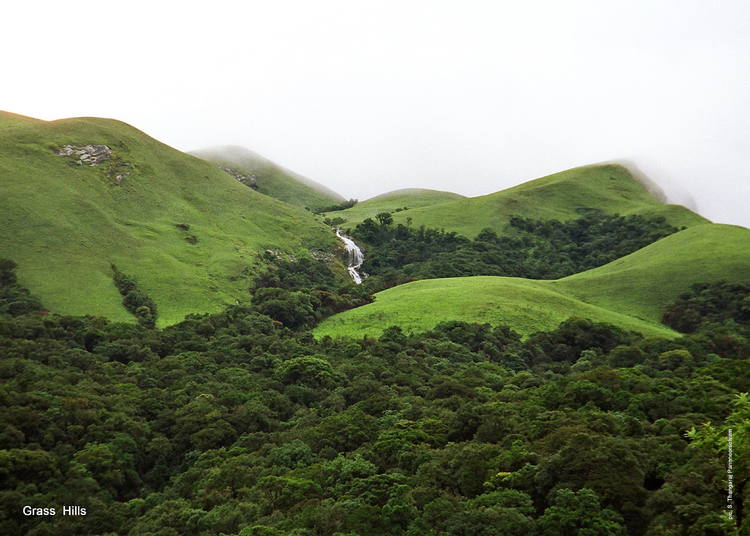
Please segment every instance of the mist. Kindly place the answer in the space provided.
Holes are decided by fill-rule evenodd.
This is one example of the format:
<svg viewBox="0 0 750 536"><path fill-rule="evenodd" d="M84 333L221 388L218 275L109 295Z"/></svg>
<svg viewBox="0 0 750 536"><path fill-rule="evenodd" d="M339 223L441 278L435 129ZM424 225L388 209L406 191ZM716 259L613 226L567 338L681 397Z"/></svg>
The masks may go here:
<svg viewBox="0 0 750 536"><path fill-rule="evenodd" d="M5 6L7 24L0 38L7 54L1 109L45 119L79 116L117 117L184 151L231 144L244 147L350 198L364 199L394 189L413 187L447 190L471 196L485 194L564 169L603 161L628 160L647 179L659 185L669 201L687 205L714 221L750 226L750 187L745 162L750 150L750 61L750 7L745 1L729 0L716 4L691 0L637 1L439 2L429 1L364 3L340 1L298 2L129 3L127 8L102 3L79 9L49 1Z"/></svg>

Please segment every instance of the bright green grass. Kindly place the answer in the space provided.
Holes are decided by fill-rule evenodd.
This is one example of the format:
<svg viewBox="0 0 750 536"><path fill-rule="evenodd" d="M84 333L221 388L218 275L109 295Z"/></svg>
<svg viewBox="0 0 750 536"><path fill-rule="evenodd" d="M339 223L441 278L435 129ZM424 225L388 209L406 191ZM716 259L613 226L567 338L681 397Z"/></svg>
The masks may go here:
<svg viewBox="0 0 750 536"><path fill-rule="evenodd" d="M249 174L256 175L257 191L274 198L295 205L315 209L333 205L344 200L341 195L314 181L286 169L245 148L233 146L194 151L190 152L195 156Z"/></svg>
<svg viewBox="0 0 750 536"><path fill-rule="evenodd" d="M374 197L359 203L350 209L325 213L325 217L334 218L339 217L347 220L343 226L352 228L366 219L375 217L380 212L391 212L395 214L409 214L412 209L429 206L465 198L459 194L442 191L426 189L401 189ZM406 207L410 210L397 213L393 211Z"/></svg>
<svg viewBox="0 0 750 536"><path fill-rule="evenodd" d="M573 316L593 319L651 335L671 336L674 332L664 327L592 305L554 291L544 282L515 278L488 276L477 276L416 281L380 292L373 303L330 317L315 329L314 336L379 336L387 326L397 325L408 332L418 332L430 329L440 322L450 320L507 325L523 335L528 335L536 331L554 329L563 321Z"/></svg>
<svg viewBox="0 0 750 536"><path fill-rule="evenodd" d="M157 302L160 326L180 321L187 313L214 312L238 300L246 300L250 277L258 266L258 254L269 247L301 255L310 247L334 248L337 242L331 231L308 212L253 191L209 163L166 146L130 126L114 120L82 118L53 121L20 121L6 114L0 116L0 255L18 262L20 282L32 290L51 311L73 314L94 314L132 323L133 317L125 311L111 279L110 262L137 279L140 287ZM54 155L54 148L63 145L107 144L129 165L130 175L117 187L101 167L70 165L66 158ZM199 240L193 245L184 240L191 233ZM189 224L190 231L181 231L175 224Z"/></svg>
<svg viewBox="0 0 750 536"><path fill-rule="evenodd" d="M694 283L724 280L735 282L750 282L750 230L744 227L716 224L705 224L692 227L664 238L627 256L600 267L567 277L551 283L554 289L590 303L649 321L659 321L665 305L671 303Z"/></svg>
<svg viewBox="0 0 750 536"><path fill-rule="evenodd" d="M723 280L750 282L750 230L729 225L706 224L693 227L667 237L630 255L601 267L555 281L537 281L515 278L484 276L416 281L377 293L374 303L333 316L322 323L315 331L316 336L349 336L378 335L389 325L398 325L407 330L420 331L429 329L441 321L456 320L508 325L524 335L540 330L550 329L569 317L577 316L610 323L645 334L668 335L675 334L659 323L663 309L694 283Z"/></svg>
<svg viewBox="0 0 750 536"><path fill-rule="evenodd" d="M423 226L451 231L472 238L486 227L499 232L505 231L511 216L516 215L537 219L556 219L562 221L578 218L588 209L598 209L608 213L617 213L621 215L640 214L648 216L663 216L674 226L685 227L708 222L704 218L681 206L664 204L655 197L621 165L608 164L580 167L534 180L492 194L412 209L394 214L394 222L405 223L408 216L412 219L412 226Z"/></svg>

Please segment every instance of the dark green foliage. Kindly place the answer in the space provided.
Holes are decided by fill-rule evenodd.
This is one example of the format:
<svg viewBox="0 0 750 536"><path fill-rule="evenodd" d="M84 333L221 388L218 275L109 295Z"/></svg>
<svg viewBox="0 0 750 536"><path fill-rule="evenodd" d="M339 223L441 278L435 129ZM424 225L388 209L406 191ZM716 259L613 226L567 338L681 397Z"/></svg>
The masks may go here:
<svg viewBox="0 0 750 536"><path fill-rule="evenodd" d="M417 230L401 224L394 226L392 216L388 213L377 214L376 221L368 218L351 232L356 240L366 246L365 262L362 270L374 277L367 285L378 289L415 279L480 275L496 275L543 279L555 279L600 266L633 252L678 230L670 225L661 217L651 218L635 215L625 217L592 211L581 218L567 222L512 217L510 221L511 234L500 236L490 229L485 229L473 240L448 232L421 227Z"/></svg>
<svg viewBox="0 0 750 536"><path fill-rule="evenodd" d="M15 271L17 266L14 261L7 259L0 259L0 314L20 315L32 312L39 312L44 311L40 299L33 295L24 287L18 284Z"/></svg>
<svg viewBox="0 0 750 536"><path fill-rule="evenodd" d="M354 206L358 203L358 199L349 199L348 201L344 201L340 203L324 207L316 208L313 212L317 214L328 212L341 211L350 208Z"/></svg>
<svg viewBox="0 0 750 536"><path fill-rule="evenodd" d="M112 263L111 267L113 274L113 282L120 293L123 297L123 307L135 316L139 323L146 327L154 328L157 317L157 308L155 302L138 288L135 280L118 270L116 266Z"/></svg>
<svg viewBox="0 0 750 536"><path fill-rule="evenodd" d="M31 314L0 317L0 494L2 534L247 535L326 535L417 536L734 534L726 516L726 427L734 428L736 504L747 501L748 401L736 391L750 384L750 371L710 328L679 340L642 338L610 326L572 319L553 331L523 339L507 328L450 321L416 336L392 326L379 339L316 340L258 312L258 305L230 307L220 314L194 316L163 330L94 318ZM311 296L295 285L310 284L292 263L267 277L282 286L256 288L267 303ZM87 508L87 516L27 517L13 514L26 504L37 507L75 503ZM118 284L131 292L138 291L131 279L119 273ZM738 505L737 522L747 532L748 522ZM740 337L724 325L722 336Z"/></svg>
<svg viewBox="0 0 750 536"><path fill-rule="evenodd" d="M750 285L723 282L696 284L691 287L691 291L681 295L675 303L667 307L663 317L663 322L678 331L685 333L691 333L700 329L703 325L711 323L721 324L731 320L742 327L746 332L750 333Z"/></svg>
<svg viewBox="0 0 750 536"><path fill-rule="evenodd" d="M278 259L269 254L266 258L269 267L255 279L251 292L256 310L290 328L296 329L313 327L325 317L373 301L366 288L355 285L348 280L342 282L331 270L326 262L309 258L304 258L292 260Z"/></svg>

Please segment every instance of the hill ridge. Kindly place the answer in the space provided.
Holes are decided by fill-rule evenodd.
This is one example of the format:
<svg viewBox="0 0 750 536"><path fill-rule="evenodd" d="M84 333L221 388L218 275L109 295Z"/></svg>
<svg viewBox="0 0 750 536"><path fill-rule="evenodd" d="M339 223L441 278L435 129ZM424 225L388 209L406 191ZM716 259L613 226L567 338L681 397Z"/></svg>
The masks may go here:
<svg viewBox="0 0 750 536"><path fill-rule="evenodd" d="M320 183L300 174L290 170L251 150L238 145L222 145L189 151L192 156L217 164L229 167L238 171L252 174L255 178L256 189L260 192L285 202L309 208L320 208L332 205L346 200L343 196Z"/></svg>
<svg viewBox="0 0 750 536"><path fill-rule="evenodd" d="M646 216L664 216L673 226L684 227L709 222L705 218L680 205L665 204L648 191L647 186L638 181L629 170L619 164L594 164L570 169L521 183L493 193L414 208L392 215L395 223L407 223L407 217L414 226L423 226L453 231L473 239L485 227L500 233L507 232L510 216L517 215L539 219L557 219L563 221L573 219L592 209L598 209L610 214L617 213L621 215L640 214ZM338 216L347 219L347 225L354 226L362 220L353 209L339 212Z"/></svg>

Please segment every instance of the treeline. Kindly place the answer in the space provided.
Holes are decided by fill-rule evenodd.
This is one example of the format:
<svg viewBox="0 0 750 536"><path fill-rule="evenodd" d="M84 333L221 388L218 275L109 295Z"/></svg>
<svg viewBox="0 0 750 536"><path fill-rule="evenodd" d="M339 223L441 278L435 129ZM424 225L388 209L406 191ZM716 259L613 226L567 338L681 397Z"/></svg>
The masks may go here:
<svg viewBox="0 0 750 536"><path fill-rule="evenodd" d="M135 279L123 273L114 264L110 264L113 282L118 291L123 297L122 303L126 310L136 318L138 322L146 327L153 328L156 324L158 314L156 305L152 298L146 294L139 288Z"/></svg>
<svg viewBox="0 0 750 536"><path fill-rule="evenodd" d="M487 228L472 240L452 232L394 224L390 214L383 213L356 226L352 233L355 240L365 247L365 261L362 270L374 278L366 284L376 290L417 279L481 275L513 276L535 279L556 279L602 265L633 252L678 230L661 217L607 215L599 211L591 211L580 218L566 222L515 217L510 219L510 232L500 235Z"/></svg>
<svg viewBox="0 0 750 536"><path fill-rule="evenodd" d="M715 324L730 324L729 329L741 332L746 336L750 336L750 285L723 281L714 283L706 283L693 285L690 291L680 296L678 300L667 308L663 316L663 322L678 331L685 333L692 333L706 325Z"/></svg>
<svg viewBox="0 0 750 536"><path fill-rule="evenodd" d="M338 211L345 210L354 206L358 203L358 199L349 199L349 200L327 206L316 208L313 212L317 214L328 212Z"/></svg>
<svg viewBox="0 0 750 536"><path fill-rule="evenodd" d="M706 323L681 339L647 338L607 325L574 319L524 340L507 327L449 322L423 334L409 335L394 326L378 338L314 340L303 328L294 330L251 307L234 306L219 314L196 315L162 330L87 317L28 314L0 315L0 430L0 534L117 534L133 536L322 536L673 535L746 534L750 447L750 400L738 393L750 391L750 343L731 329L732 316L722 324ZM267 273L255 290L310 288L304 272L293 286L294 261L277 273ZM727 429L733 430L735 520L726 517ZM25 517L20 507L85 506L87 516Z"/></svg>
<svg viewBox="0 0 750 536"><path fill-rule="evenodd" d="M43 308L41 301L37 297L32 295L27 289L18 283L16 273L17 264L13 261L9 259L0 259L0 314L8 313L6 314L17 315L37 311L41 311Z"/></svg>

